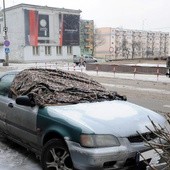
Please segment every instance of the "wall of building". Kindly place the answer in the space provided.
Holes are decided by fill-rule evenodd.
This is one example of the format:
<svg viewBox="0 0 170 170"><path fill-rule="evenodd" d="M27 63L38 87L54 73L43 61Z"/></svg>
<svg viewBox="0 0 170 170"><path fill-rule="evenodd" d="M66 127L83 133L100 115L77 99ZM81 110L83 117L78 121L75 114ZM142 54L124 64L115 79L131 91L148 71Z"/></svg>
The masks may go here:
<svg viewBox="0 0 170 170"><path fill-rule="evenodd" d="M69 39L72 37L68 34L72 31L71 25L69 28L65 28L70 32L63 31L64 24L63 17L69 17L76 18L76 20L79 23L78 19L81 11L77 10L62 9L58 8L54 8L24 4L21 4L16 6L8 8L6 11L6 16L8 31L8 38L10 42L10 46L9 61L12 62L17 62L52 61L56 61L62 59L68 59L72 58L73 54L80 54L79 39L79 37L77 43L75 40L75 32L77 31L79 35L79 30L73 30L73 34L74 34L72 39ZM46 26L41 26L41 21L46 19ZM32 29L32 31L37 30L37 32L31 34L30 29ZM68 36L67 42L63 37L64 35ZM3 37L3 30L0 34L0 37ZM3 26L3 19L0 23ZM57 48L61 48L59 53ZM38 18L42 17L42 20L38 19ZM32 16L34 18L28 18ZM65 42L68 45L64 45ZM31 26L28 24L32 24ZM31 14L29 13L34 12Z"/></svg>
<svg viewBox="0 0 170 170"><path fill-rule="evenodd" d="M39 54L37 55L33 55L33 47L31 46L26 46L24 49L25 62L45 62L49 61L66 60L72 60L73 55L72 54L78 54L76 53L79 52L79 47L75 46L74 47L71 55L67 53L67 46L62 46L61 53L62 54L57 54L57 51L56 46L51 46L51 55L45 55L45 46L41 45L43 46L39 46Z"/></svg>
<svg viewBox="0 0 170 170"><path fill-rule="evenodd" d="M96 37L97 44L96 42L97 46L95 48L95 55L98 57L103 57L110 54L110 51L109 50L112 45L111 39L112 35L111 36L112 32L111 33L112 29L108 27L104 28L100 28L96 29L97 39ZM100 43L98 45L98 42L102 42Z"/></svg>
<svg viewBox="0 0 170 170"><path fill-rule="evenodd" d="M22 14L22 10L20 9L14 9L14 10L7 12L6 13L6 23L8 30L7 34L8 36L8 40L10 41L10 45L9 47L10 51L9 56L9 60L15 61L13 60L19 61L23 60L23 56L24 38L24 28L23 30L24 24ZM1 31L0 36L2 40L5 32ZM4 24L4 21L2 20L1 22L2 28L3 31ZM2 54L3 53L5 56L4 48L3 46L3 51L0 50Z"/></svg>

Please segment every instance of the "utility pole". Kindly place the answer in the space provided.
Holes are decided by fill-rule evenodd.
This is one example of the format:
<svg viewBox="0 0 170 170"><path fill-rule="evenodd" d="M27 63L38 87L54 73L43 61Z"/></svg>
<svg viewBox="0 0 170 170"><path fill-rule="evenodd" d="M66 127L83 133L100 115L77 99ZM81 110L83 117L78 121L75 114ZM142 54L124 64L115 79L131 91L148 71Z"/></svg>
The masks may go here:
<svg viewBox="0 0 170 170"><path fill-rule="evenodd" d="M5 0L3 0L3 12L4 26L3 30L5 34L4 36L4 40L5 52L5 63L4 61L3 66L9 66L9 57L8 52L9 54L9 48L8 47L10 44L9 40L8 42L8 37L7 33L8 29L6 25L6 15L5 4Z"/></svg>

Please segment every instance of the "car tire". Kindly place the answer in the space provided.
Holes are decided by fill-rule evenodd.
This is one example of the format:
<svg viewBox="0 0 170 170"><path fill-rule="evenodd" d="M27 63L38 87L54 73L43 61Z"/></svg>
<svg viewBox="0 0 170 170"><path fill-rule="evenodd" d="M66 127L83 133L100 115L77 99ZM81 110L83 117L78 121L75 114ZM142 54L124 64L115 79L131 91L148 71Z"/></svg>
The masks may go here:
<svg viewBox="0 0 170 170"><path fill-rule="evenodd" d="M49 170L53 169L64 170L73 170L73 166L69 151L68 151L67 147L61 140L53 139L49 141L45 144L45 145L42 152L41 158L41 162L43 170Z"/></svg>

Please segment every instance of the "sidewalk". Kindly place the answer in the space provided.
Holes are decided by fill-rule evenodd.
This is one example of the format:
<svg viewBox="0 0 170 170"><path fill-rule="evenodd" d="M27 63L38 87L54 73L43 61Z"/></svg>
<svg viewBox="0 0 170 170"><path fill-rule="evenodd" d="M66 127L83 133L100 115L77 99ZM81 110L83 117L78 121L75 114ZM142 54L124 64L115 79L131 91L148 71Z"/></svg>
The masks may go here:
<svg viewBox="0 0 170 170"><path fill-rule="evenodd" d="M85 73L91 76L109 77L112 78L128 79L135 80L148 81L159 82L170 83L170 78L163 75L155 75L139 74L121 73L115 73L95 71L87 71L84 66L78 67L80 66L76 66L72 63L60 62L56 63L30 63L26 64L10 63L10 65L8 66L4 66L0 65L0 73L2 73L6 71L13 70L31 68L48 68L57 69L55 68L62 69L68 71L77 71Z"/></svg>
<svg viewBox="0 0 170 170"><path fill-rule="evenodd" d="M85 71L85 73L87 73L89 75L93 76L108 77L115 78L128 79L135 80L148 81L161 82L170 83L170 78L167 77L162 75L156 76L158 75L151 75L137 74L121 73L114 73L102 72L98 72L98 73L95 71Z"/></svg>

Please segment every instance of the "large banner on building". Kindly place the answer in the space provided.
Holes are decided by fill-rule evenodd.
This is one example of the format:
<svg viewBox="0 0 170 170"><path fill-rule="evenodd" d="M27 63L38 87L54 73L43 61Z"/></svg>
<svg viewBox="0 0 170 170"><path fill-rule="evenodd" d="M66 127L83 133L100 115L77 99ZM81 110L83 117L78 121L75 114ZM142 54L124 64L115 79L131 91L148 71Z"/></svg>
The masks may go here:
<svg viewBox="0 0 170 170"><path fill-rule="evenodd" d="M25 21L25 41L26 45L37 46L38 46L38 43L49 43L49 16L47 15L39 14L38 11L32 10L26 10L24 11Z"/></svg>
<svg viewBox="0 0 170 170"><path fill-rule="evenodd" d="M78 15L64 14L63 16L63 20L62 33L63 35L62 40L62 45L79 45L79 26L80 16Z"/></svg>
<svg viewBox="0 0 170 170"><path fill-rule="evenodd" d="M38 11L30 10L26 10L24 11L25 23L25 41L26 45L28 45L37 46L38 44Z"/></svg>

